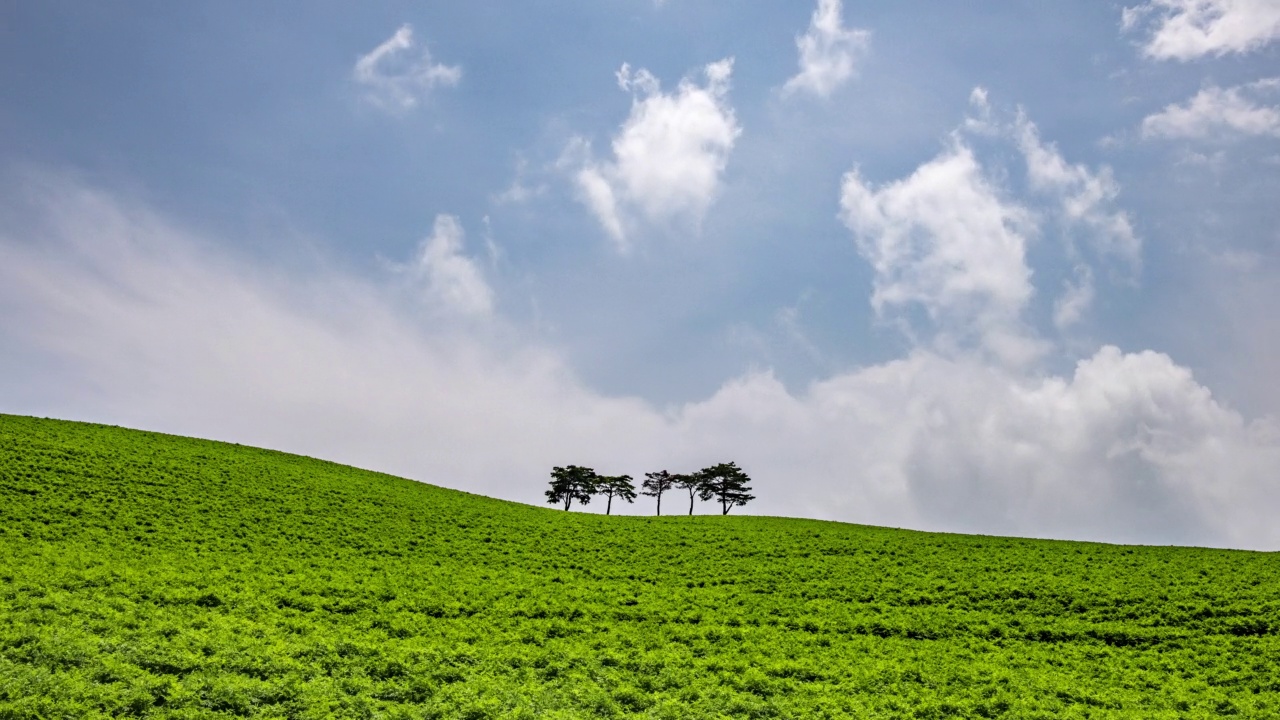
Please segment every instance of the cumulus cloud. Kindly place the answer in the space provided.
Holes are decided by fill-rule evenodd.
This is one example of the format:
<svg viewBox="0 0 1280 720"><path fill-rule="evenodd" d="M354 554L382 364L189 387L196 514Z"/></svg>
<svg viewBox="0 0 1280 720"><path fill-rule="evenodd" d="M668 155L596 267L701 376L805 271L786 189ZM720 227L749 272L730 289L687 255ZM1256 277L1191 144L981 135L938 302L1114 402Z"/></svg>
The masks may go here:
<svg viewBox="0 0 1280 720"><path fill-rule="evenodd" d="M581 198L622 251L629 247L628 230L638 219L655 224L683 219L698 224L716 197L730 153L742 131L727 98L734 60L728 58L703 67L704 84L685 77L673 92L664 93L657 78L644 69L634 71L625 63L617 73L619 87L633 94L631 113L611 143L613 159L601 161L594 159L589 141L575 137L566 150L559 164L570 171Z"/></svg>
<svg viewBox="0 0 1280 720"><path fill-rule="evenodd" d="M971 149L959 143L939 157L923 165L907 178L874 188L855 169L844 176L841 195L842 218L855 235L859 250L876 271L872 304L880 315L892 307L921 306L939 331L935 341L941 347L952 347L973 341L1002 361L1020 365L1035 359L1044 348L1021 327L1020 314L1033 293L1025 252L1032 219L1024 208L1004 200L985 177Z"/></svg>
<svg viewBox="0 0 1280 720"><path fill-rule="evenodd" d="M484 318L493 312L493 292L475 261L463 253L464 231L457 217L440 214L435 221L432 235L422 241L414 262L401 268L423 284L425 293L433 309L441 313Z"/></svg>
<svg viewBox="0 0 1280 720"><path fill-rule="evenodd" d="M1232 135L1280 137L1280 107L1259 104L1256 98L1265 94L1280 91L1280 79L1273 78L1225 89L1214 86L1206 87L1185 103L1168 105L1164 109L1145 118L1142 123L1142 135L1146 138L1171 138L1204 139Z"/></svg>
<svg viewBox="0 0 1280 720"><path fill-rule="evenodd" d="M445 86L456 86L461 79L462 71L459 66L450 66L434 62L428 50L424 46L418 53L411 26L404 23L392 36L356 61L353 71L354 80L363 87L366 99L376 106L391 112L403 112L413 108L435 88Z"/></svg>
<svg viewBox="0 0 1280 720"><path fill-rule="evenodd" d="M1095 296L1093 274L1081 244L1100 262L1119 262L1132 271L1141 265L1141 243L1126 213L1115 206L1120 190L1109 169L1068 163L1053 144L1041 141L1038 130L1021 109L1011 121L993 110L986 91L977 87L970 95L974 113L952 135L948 148L905 178L875 186L856 167L844 177L841 192L841 218L853 233L860 252L875 271L872 305L880 317L892 319L912 337L948 354L975 348L1009 366L1023 366L1042 357L1049 347L1025 321L1025 312L1035 293L1027 258L1028 245L1052 229L1060 235L1067 260L1078 268L1055 303L1055 325L1062 331L1081 320ZM983 165L974 149L974 137L1012 147L1024 160L1024 187L1021 193L1009 186L1009 168Z"/></svg>
<svg viewBox="0 0 1280 720"><path fill-rule="evenodd" d="M1136 6L1125 8L1122 15L1122 26L1126 31L1141 27L1150 31L1143 47L1144 54L1154 59L1186 61L1210 55L1220 56L1232 53L1243 53L1258 49L1280 37L1280 5L1272 0L1151 0Z"/></svg>
<svg viewBox="0 0 1280 720"><path fill-rule="evenodd" d="M1159 352L1126 353L1104 346L1067 377L1040 377L920 350L905 359L831 377L794 396L769 374L756 374L728 383L709 401L684 408L680 423L713 447L732 448L747 466L805 480L791 483L806 515L854 519L873 507L873 515L914 526L958 531L1147 542L1217 542L1208 538L1229 534L1234 544L1272 548L1280 539L1266 518L1280 500L1270 469L1280 457L1276 428L1264 422L1249 423L1217 402L1187 371Z"/></svg>
<svg viewBox="0 0 1280 720"><path fill-rule="evenodd" d="M884 465L885 477L899 475L902 481L881 486L904 489L923 521L969 531L1009 521L1021 525L1019 532L1055 532L1065 514L1073 528L1126 526L1131 539L1159 534L1153 524L1170 523L1186 528L1222 521L1233 513L1225 497L1245 492L1271 508L1280 500L1280 486L1267 479L1266 465L1279 455L1275 423L1265 420L1249 423L1219 403L1166 355L1150 352L1128 354L1109 346L1080 361L1072 378L1047 377L1034 370L1049 346L1023 318L1034 290L1025 247L1043 233L1051 216L1068 237L1065 248L1076 269L1053 306L1053 323L1060 332L1081 321L1096 295L1092 270L1076 247L1077 237L1101 258L1111 257L1132 268L1140 264L1141 244L1124 212L1114 206L1120 189L1106 167L1096 170L1067 162L1052 143L1045 143L1022 110L1012 122L1000 121L984 91L975 90L972 99L979 116L965 120L945 151L904 178L873 187L856 168L844 177L840 214L875 273L872 303L882 316L891 306L921 346L908 359L835 377L810 389L815 398L849 386L856 402L876 408L861 380L873 377L900 391L901 411L876 435L879 448L896 448L895 460ZM1025 160L1025 191L1016 194L1003 167L986 168L972 147L968 133L1013 144ZM1211 489L1200 474L1219 463L1230 466L1228 483ZM910 311L922 309L932 335L922 337Z"/></svg>
<svg viewBox="0 0 1280 720"><path fill-rule="evenodd" d="M1280 430L1265 421L1245 421L1164 354L1101 348L1062 377L922 347L899 360L840 373L793 393L767 371L732 378L709 398L662 410L640 399L602 395L585 386L555 350L500 331L424 320L376 283L333 268L308 271L264 268L140 205L56 175L24 178L22 193L5 194L0 213L0 410L94 420L260 445L336 460L485 494L537 503L550 466L574 462L633 475L663 467L679 471L733 458L754 477L758 499L748 511L934 529L1117 541L1190 543L1280 549L1276 468L1280 466ZM891 230L905 208L956 198L978 201L988 215L1008 218L1009 207L954 147L901 183L858 189L872 222ZM967 265L959 275L937 274L966 298L964 286L1001 288ZM1016 242L988 216L955 218L990 230L1016 250ZM927 187L948 177L968 188L949 193ZM979 290L977 308L1006 296L1001 291ZM1010 303L1028 292L1014 272Z"/></svg>
<svg viewBox="0 0 1280 720"><path fill-rule="evenodd" d="M800 69L784 86L784 93L803 91L825 98L855 75L857 61L867 52L870 42L870 32L866 30L845 28L843 24L841 0L819 0L807 32L796 39Z"/></svg>

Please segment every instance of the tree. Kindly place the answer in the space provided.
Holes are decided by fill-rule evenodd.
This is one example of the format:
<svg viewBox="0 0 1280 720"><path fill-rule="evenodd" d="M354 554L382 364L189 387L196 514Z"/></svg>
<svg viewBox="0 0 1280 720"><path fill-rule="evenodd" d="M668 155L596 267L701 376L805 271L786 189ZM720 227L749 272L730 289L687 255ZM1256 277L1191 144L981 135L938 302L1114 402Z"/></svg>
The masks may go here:
<svg viewBox="0 0 1280 720"><path fill-rule="evenodd" d="M674 486L688 490L690 499L689 514L691 516L693 512L694 502L695 497L701 494L702 490L703 479L699 473L692 474L680 474L672 475Z"/></svg>
<svg viewBox="0 0 1280 720"><path fill-rule="evenodd" d="M642 489L641 494L657 497L657 515L661 516L661 497L664 492L676 486L676 478L680 476L670 474L667 470L663 470L658 472L646 473L646 479L642 484Z"/></svg>
<svg viewBox="0 0 1280 720"><path fill-rule="evenodd" d="M570 509L572 501L576 500L584 505L590 502L591 496L595 493L599 478L593 469L574 465L564 467L554 467L551 473L552 479L549 490L545 492L548 504L563 503L565 512Z"/></svg>
<svg viewBox="0 0 1280 720"><path fill-rule="evenodd" d="M750 494L749 478L734 462L718 464L704 469L697 473L701 480L698 497L705 501L714 498L722 505L722 515L726 515L732 506L743 506L756 497Z"/></svg>
<svg viewBox="0 0 1280 720"><path fill-rule="evenodd" d="M603 476L598 478L595 493L608 496L606 514L611 514L611 502L615 496L629 503L635 502L636 492L630 475L621 475L619 476Z"/></svg>

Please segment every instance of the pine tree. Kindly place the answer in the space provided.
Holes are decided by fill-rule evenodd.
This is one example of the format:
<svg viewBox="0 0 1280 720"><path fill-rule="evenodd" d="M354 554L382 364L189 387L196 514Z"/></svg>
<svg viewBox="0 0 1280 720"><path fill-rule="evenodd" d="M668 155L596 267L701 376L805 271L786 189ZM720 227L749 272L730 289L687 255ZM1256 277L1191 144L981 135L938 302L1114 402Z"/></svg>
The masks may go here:
<svg viewBox="0 0 1280 720"><path fill-rule="evenodd" d="M690 498L689 515L693 515L694 499L702 493L703 479L699 473L681 474L672 475L673 483L675 486L687 490Z"/></svg>
<svg viewBox="0 0 1280 720"><path fill-rule="evenodd" d="M548 504L562 503L565 511L570 509L572 501L576 500L584 505L589 503L592 495L596 492L597 483L600 479L593 469L574 465L564 467L554 467L551 473L552 478L549 490L545 492Z"/></svg>
<svg viewBox="0 0 1280 720"><path fill-rule="evenodd" d="M642 494L655 497L657 501L657 515L661 516L661 497L663 493L676 485L675 481L678 476L673 475L665 470L645 474L647 479L642 484Z"/></svg>
<svg viewBox="0 0 1280 720"><path fill-rule="evenodd" d="M615 496L629 503L633 503L636 497L636 491L630 475L622 475L618 476L599 476L595 492L608 496L606 514L611 514L611 502Z"/></svg>
<svg viewBox="0 0 1280 720"><path fill-rule="evenodd" d="M705 501L714 499L722 505L722 515L726 515L732 506L743 506L756 497L750 494L749 478L734 462L722 463L703 469L697 474L701 480L698 496Z"/></svg>

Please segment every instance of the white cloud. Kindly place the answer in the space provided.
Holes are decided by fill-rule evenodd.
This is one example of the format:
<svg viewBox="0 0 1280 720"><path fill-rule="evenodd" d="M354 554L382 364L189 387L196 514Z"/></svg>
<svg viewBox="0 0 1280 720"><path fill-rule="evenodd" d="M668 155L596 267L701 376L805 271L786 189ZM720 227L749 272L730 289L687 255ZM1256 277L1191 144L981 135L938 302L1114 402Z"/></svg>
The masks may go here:
<svg viewBox="0 0 1280 720"><path fill-rule="evenodd" d="M969 98L970 109L975 113L966 117L962 126L963 130L976 135L997 135L1000 131L1000 125L993 120L993 111L989 99L989 93L985 88L978 86L972 89Z"/></svg>
<svg viewBox="0 0 1280 720"><path fill-rule="evenodd" d="M1144 54L1154 59L1187 61L1209 55L1220 56L1230 53L1243 53L1261 48L1280 37L1280 4L1272 0L1151 0L1140 5L1123 9L1122 26L1127 31L1139 26L1154 25L1143 47Z"/></svg>
<svg viewBox="0 0 1280 720"><path fill-rule="evenodd" d="M1086 265L1078 265L1075 269L1075 279L1064 281L1064 292L1055 300L1053 320L1059 331L1063 331L1081 321L1092 304L1096 293L1091 269Z"/></svg>
<svg viewBox="0 0 1280 720"><path fill-rule="evenodd" d="M639 399L604 396L583 385L554 350L514 339L504 332L418 322L375 283L333 270L308 274L262 269L138 205L57 176L25 179L25 193L0 200L0 391L4 411L95 420L279 448L539 505L548 468L570 461L633 475L663 467L683 470L733 458L753 476L759 500L747 510L911 527L1118 541L1193 543L1280 549L1275 468L1280 466L1280 430L1264 421L1249 422L1221 405L1187 371L1162 354L1103 348L1063 378L920 349L900 360L835 375L794 394L768 373L751 373L725 383L711 398L662 411ZM902 182L880 190L854 189L874 225L902 223L903 206L988 229L1011 243L1002 249L972 240L1003 267L1019 242L991 222L1012 213L957 149ZM1017 301L1028 291L1016 274L999 282L962 263L964 270L936 275L943 282L974 285L981 304ZM985 210L970 217L927 207L953 198L976 201ZM923 261L941 253L928 238ZM948 175L959 189L935 189Z"/></svg>
<svg viewBox="0 0 1280 720"><path fill-rule="evenodd" d="M425 293L433 309L443 314L476 317L488 317L493 311L493 292L474 260L462 253L464 232L456 216L438 215L435 221L432 235L422 241L413 263L402 268L425 284Z"/></svg>
<svg viewBox="0 0 1280 720"><path fill-rule="evenodd" d="M1021 365L1036 358L1045 348L1023 328L1020 315L1032 295L1031 273L1024 260L1028 235L1034 232L1031 214L1024 208L1002 198L995 187L986 179L971 149L961 143L919 168L910 177L875 188L866 183L856 169L844 176L841 195L842 219L854 233L859 250L876 271L872 302L877 312L920 305L938 330L935 345L950 349L975 343L1004 362Z"/></svg>
<svg viewBox="0 0 1280 720"><path fill-rule="evenodd" d="M602 398L583 388L552 350L512 340L499 319L481 326L434 321L390 285L331 270L308 273L259 268L136 204L57 178L25 183L38 195L29 224L0 209L0 308L0 348L0 388L7 410L98 420L280 448L491 494L537 501L539 480L548 467L584 456L592 463L627 462L629 435L646 447L645 426L659 426L660 418L637 400ZM446 219L426 247L452 246L450 222ZM15 408L11 398L34 396L39 403ZM40 357L49 362L15 365L24 357ZM457 276L444 272L446 291Z"/></svg>
<svg viewBox="0 0 1280 720"><path fill-rule="evenodd" d="M832 377L795 397L769 374L750 375L727 384L709 401L684 408L680 426L707 446L733 453L745 467L766 469L762 476L796 478L789 486L804 515L844 519L875 517L877 522L960 531L1121 541L1219 543L1274 548L1280 539L1269 518L1280 505L1280 492L1271 478L1280 454L1275 427L1264 422L1249 423L1221 405L1181 367L1157 352L1126 354L1111 346L1082 361L1070 377L1037 377L995 368L967 359L948 359L930 352L917 352L904 359Z"/></svg>
<svg viewBox="0 0 1280 720"><path fill-rule="evenodd" d="M545 183L535 181L531 183L528 178L530 174L528 161L521 157L517 159L515 170L515 176L508 188L492 197L493 202L500 205L525 203L546 193L547 187Z"/></svg>
<svg viewBox="0 0 1280 720"><path fill-rule="evenodd" d="M796 39L800 69L784 86L784 92L806 91L821 97L826 97L856 74L856 62L867 52L870 42L870 32L862 29L847 29L843 25L841 0L819 0L807 32Z"/></svg>
<svg viewBox="0 0 1280 720"><path fill-rule="evenodd" d="M1104 166L1095 172L1081 164L1068 164L1054 145L1041 142L1037 127L1020 111L1013 128L1018 146L1025 159L1029 182L1033 190L1059 197L1063 218L1070 224L1078 224L1086 228L1090 244L1101 254L1121 259L1134 270L1140 265L1141 244L1127 213L1113 208L1120 190L1109 167Z"/></svg>
<svg viewBox="0 0 1280 720"><path fill-rule="evenodd" d="M462 68L433 62L429 51L424 47L417 53L411 25L404 24L393 35L370 52L357 60L353 69L353 77L365 90L367 101L389 112L402 112L413 108L436 87L457 85L462 75Z"/></svg>
<svg viewBox="0 0 1280 720"><path fill-rule="evenodd" d="M1142 135L1147 138L1179 138L1202 139L1231 134L1280 137L1280 107L1260 105L1251 97L1280 89L1280 80L1275 78L1225 89L1214 86L1206 87L1184 104L1170 104L1161 111L1144 118L1142 125Z"/></svg>
<svg viewBox="0 0 1280 720"><path fill-rule="evenodd" d="M1050 348L1026 322L1024 315L1035 293L1027 257L1028 245L1044 233L1047 219L1055 219L1069 261L1077 266L1075 282L1069 282L1055 303L1054 322L1060 332L1082 320L1094 297L1093 273L1077 245L1079 236L1098 258L1118 260L1134 271L1141 265L1141 243L1126 213L1114 207L1120 189L1106 166L1097 170L1067 162L1053 144L1041 142L1037 128L1021 110L1013 121L1002 121L992 108L986 90L976 87L969 98L974 112L952 135L951 146L936 158L918 167L909 177L874 187L855 169L844 177L841 196L841 217L854 234L859 250L875 271L873 305L879 317L891 316L915 341L928 340L932 347L947 354L976 349L1010 366L1023 366L1040 358ZM1020 197L996 180L1007 183L1009 173L999 166L985 168L970 144L974 137L1014 146L1025 161L1026 190ZM929 319L923 332L918 317L917 308Z"/></svg>
<svg viewBox="0 0 1280 720"><path fill-rule="evenodd" d="M617 242L620 249L627 250L626 236L613 184L605 176L602 168L593 163L582 165L576 172L575 180L583 200L595 215L611 238Z"/></svg>
<svg viewBox="0 0 1280 720"><path fill-rule="evenodd" d="M701 85L686 77L672 93L662 93L658 79L644 69L634 72L625 63L617 74L619 87L633 93L632 112L612 141L613 160L597 161L592 158L590 144L581 138L574 139L566 150L560 166L570 170L582 199L622 250L629 248L628 229L639 218L654 224L683 219L699 224L716 196L729 156L742 130L727 99L733 60L727 58L704 67L705 83Z"/></svg>

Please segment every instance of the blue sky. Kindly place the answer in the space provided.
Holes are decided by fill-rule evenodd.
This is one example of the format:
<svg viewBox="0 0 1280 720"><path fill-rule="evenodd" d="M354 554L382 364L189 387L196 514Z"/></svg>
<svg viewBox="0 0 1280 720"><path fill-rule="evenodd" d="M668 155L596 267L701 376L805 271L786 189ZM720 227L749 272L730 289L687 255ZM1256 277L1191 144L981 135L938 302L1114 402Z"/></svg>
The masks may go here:
<svg viewBox="0 0 1280 720"><path fill-rule="evenodd" d="M551 464L593 464L603 472L675 471L735 458L758 482L753 511L935 529L1126 541L1280 548L1270 517L1280 509L1280 337L1272 308L1280 304L1280 6L1273 0L1154 0L1132 4L959 6L886 4L619 0L605 3L141 3L109 8L82 2L19 3L0 14L0 411L100 421L277 447L533 503Z"/></svg>

